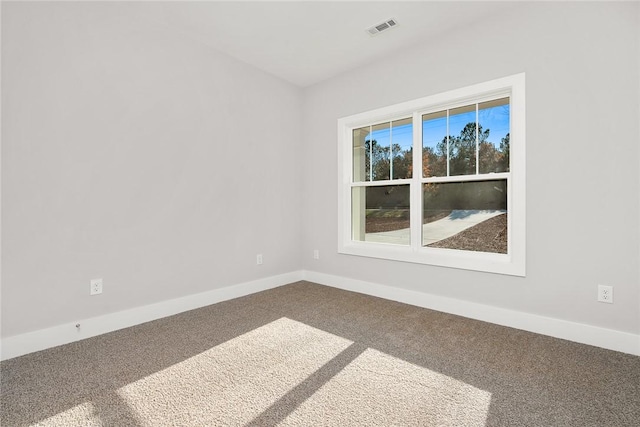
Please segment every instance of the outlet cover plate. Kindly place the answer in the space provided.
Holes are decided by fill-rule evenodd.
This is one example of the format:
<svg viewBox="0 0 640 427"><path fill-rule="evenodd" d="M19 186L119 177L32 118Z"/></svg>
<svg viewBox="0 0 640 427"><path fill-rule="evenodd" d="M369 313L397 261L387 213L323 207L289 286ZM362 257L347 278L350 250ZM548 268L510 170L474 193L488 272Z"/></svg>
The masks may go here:
<svg viewBox="0 0 640 427"><path fill-rule="evenodd" d="M103 285L103 280L104 279L101 278L97 279L93 279L91 280L90 291L90 295L95 295L100 294L102 293Z"/></svg>
<svg viewBox="0 0 640 427"><path fill-rule="evenodd" d="M600 302L609 303L613 303L613 286L602 285L598 285L598 299L596 299Z"/></svg>

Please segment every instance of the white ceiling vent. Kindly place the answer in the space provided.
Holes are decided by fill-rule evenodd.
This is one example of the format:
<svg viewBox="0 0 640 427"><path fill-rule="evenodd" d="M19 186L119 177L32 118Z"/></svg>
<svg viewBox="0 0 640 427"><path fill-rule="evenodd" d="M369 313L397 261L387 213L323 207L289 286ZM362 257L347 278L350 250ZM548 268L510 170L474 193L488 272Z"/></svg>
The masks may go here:
<svg viewBox="0 0 640 427"><path fill-rule="evenodd" d="M372 36L389 29L394 27L398 24L396 19L392 18L390 19L378 24L371 27L366 30L368 34Z"/></svg>

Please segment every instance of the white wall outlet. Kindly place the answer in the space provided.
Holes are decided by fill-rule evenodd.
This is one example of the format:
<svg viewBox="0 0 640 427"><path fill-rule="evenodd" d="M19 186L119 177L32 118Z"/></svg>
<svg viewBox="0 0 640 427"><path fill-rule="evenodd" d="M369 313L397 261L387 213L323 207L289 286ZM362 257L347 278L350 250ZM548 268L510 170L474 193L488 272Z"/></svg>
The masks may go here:
<svg viewBox="0 0 640 427"><path fill-rule="evenodd" d="M91 280L90 289L90 295L94 295L101 294L103 290L103 280L104 279L101 278L97 279L93 279Z"/></svg>
<svg viewBox="0 0 640 427"><path fill-rule="evenodd" d="M319 250L317 249L316 248L313 252L313 258L317 260L319 259Z"/></svg>
<svg viewBox="0 0 640 427"><path fill-rule="evenodd" d="M613 303L613 286L602 285L598 285L598 296L597 300L600 302L611 303Z"/></svg>
<svg viewBox="0 0 640 427"><path fill-rule="evenodd" d="M257 254L256 259L257 266L258 265L262 265L263 263L263 255L261 254Z"/></svg>

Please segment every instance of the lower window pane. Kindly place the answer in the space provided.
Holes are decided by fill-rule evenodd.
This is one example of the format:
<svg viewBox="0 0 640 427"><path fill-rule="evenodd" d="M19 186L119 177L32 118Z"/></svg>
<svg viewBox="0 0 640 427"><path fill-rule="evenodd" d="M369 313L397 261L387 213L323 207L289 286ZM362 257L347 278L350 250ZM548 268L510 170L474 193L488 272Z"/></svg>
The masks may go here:
<svg viewBox="0 0 640 427"><path fill-rule="evenodd" d="M409 185L398 185L394 186L352 187L352 240L404 245L410 245L410 210L409 206L410 194Z"/></svg>
<svg viewBox="0 0 640 427"><path fill-rule="evenodd" d="M450 183L433 183L423 184L423 246L461 250L498 253L507 253L508 244L507 207L507 180L491 180Z"/></svg>

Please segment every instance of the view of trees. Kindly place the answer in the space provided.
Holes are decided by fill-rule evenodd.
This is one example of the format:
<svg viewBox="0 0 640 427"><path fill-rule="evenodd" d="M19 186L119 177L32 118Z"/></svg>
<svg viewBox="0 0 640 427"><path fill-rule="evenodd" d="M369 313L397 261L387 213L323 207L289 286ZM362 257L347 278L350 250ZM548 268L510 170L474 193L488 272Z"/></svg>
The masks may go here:
<svg viewBox="0 0 640 427"><path fill-rule="evenodd" d="M412 177L412 148L403 151L399 144L394 144L390 147L379 145L375 139L371 140L367 139L365 143L366 167L366 177L372 176L372 180L402 179ZM458 136L449 136L450 168L450 176L476 174L476 122L468 122ZM509 164L510 136L508 132L497 147L489 141L490 129L483 129L482 125L478 125L478 133L479 151L478 156L480 173L503 172L509 171ZM445 137L434 147L423 147L423 159L422 172L424 177L437 176L447 176L447 138ZM391 165L390 158L393 154L393 177L391 177Z"/></svg>
<svg viewBox="0 0 640 427"><path fill-rule="evenodd" d="M366 176L370 177L370 167L372 167L372 180L390 180L391 168L390 156L393 152L393 179L400 179L411 178L412 164L412 148L403 151L399 144L392 144L392 146L380 146L375 139L365 141L366 171Z"/></svg>

